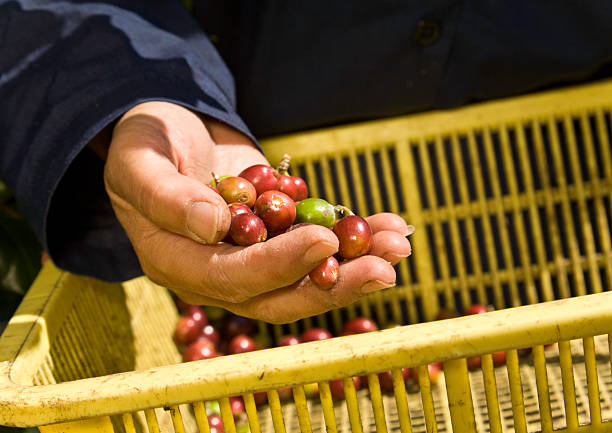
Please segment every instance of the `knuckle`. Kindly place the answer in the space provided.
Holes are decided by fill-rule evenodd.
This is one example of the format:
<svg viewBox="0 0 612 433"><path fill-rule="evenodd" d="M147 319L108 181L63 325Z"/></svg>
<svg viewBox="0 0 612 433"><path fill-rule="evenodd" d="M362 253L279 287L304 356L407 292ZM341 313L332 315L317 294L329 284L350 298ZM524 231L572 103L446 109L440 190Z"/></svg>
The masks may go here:
<svg viewBox="0 0 612 433"><path fill-rule="evenodd" d="M240 304L245 302L249 300L250 296L246 293L236 292L231 292L233 293L229 293L224 296L224 300L233 304Z"/></svg>
<svg viewBox="0 0 612 433"><path fill-rule="evenodd" d="M148 265L148 264L141 263L141 265L143 272L148 278L150 280L154 283L160 286L169 287L170 285L169 279L165 275L164 273L159 271L158 267Z"/></svg>

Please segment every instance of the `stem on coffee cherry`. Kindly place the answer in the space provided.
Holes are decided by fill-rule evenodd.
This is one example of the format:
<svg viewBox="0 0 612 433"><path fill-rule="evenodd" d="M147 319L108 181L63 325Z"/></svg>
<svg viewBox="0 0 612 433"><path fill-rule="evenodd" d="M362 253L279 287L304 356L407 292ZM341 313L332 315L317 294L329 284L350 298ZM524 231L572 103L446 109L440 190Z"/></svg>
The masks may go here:
<svg viewBox="0 0 612 433"><path fill-rule="evenodd" d="M290 165L291 156L288 154L284 154L281 161L278 166L277 169L278 173L282 175L289 175L289 171Z"/></svg>
<svg viewBox="0 0 612 433"><path fill-rule="evenodd" d="M355 215L352 211L352 210L345 206L341 205L336 205L335 204L334 209L336 216L336 220L338 220L347 216L350 216Z"/></svg>
<svg viewBox="0 0 612 433"><path fill-rule="evenodd" d="M211 185L216 187L219 184L220 180L220 176L214 172L211 172L212 180L213 184Z"/></svg>

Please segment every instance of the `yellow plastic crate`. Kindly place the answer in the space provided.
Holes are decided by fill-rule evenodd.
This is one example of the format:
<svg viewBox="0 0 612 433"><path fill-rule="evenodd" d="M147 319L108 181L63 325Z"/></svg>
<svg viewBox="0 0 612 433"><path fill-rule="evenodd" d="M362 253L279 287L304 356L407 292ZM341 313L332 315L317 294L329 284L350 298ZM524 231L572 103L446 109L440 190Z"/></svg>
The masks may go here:
<svg viewBox="0 0 612 433"><path fill-rule="evenodd" d="M398 213L417 228L412 238L415 254L397 266L399 285L346 308L284 326L259 325L260 334L275 339L282 334L316 326L338 330L346 319L361 315L374 317L380 325L405 324L382 331L183 364L170 337L178 314L167 291L143 278L120 284L107 284L61 272L50 263L44 268L0 339L0 425L40 426L41 432L209 432L204 402L219 401L227 433L236 432L228 396L244 395L251 432L323 431L482 432L535 431L589 432L612 431L612 378L610 360L612 320L612 166L611 147L612 81L461 108L300 134L266 141L265 148L273 164L288 150L299 173L307 179L312 194L346 205L363 215L386 210ZM475 302L495 305L496 312L441 321L433 321L441 307L463 309ZM393 370L394 394L382 394L376 373ZM346 401L332 401L329 381L344 378ZM404 387L400 368L417 367L419 385ZM445 372L438 384L430 383L426 365L441 361ZM468 372L466 358L482 354L482 368ZM267 391L269 405L255 408L253 392ZM368 376L368 386L356 392L350 376ZM494 367L491 353L506 351L507 365ZM294 400L281 403L278 390L291 385ZM316 382L321 396L308 399L306 391ZM519 357L519 348L533 348L529 357Z"/></svg>

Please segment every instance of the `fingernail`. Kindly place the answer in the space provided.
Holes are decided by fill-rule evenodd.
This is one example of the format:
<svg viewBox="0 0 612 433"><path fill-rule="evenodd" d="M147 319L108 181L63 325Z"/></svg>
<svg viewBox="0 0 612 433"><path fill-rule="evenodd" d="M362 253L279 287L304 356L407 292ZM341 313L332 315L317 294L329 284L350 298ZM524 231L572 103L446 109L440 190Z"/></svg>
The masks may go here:
<svg viewBox="0 0 612 433"><path fill-rule="evenodd" d="M413 234L415 231L415 227L412 225L408 225L407 228L405 236L409 236Z"/></svg>
<svg viewBox="0 0 612 433"><path fill-rule="evenodd" d="M392 287L396 285L395 281L391 282L385 282L378 280L372 280L365 283L360 289L362 294L363 293L368 293L388 288Z"/></svg>
<svg viewBox="0 0 612 433"><path fill-rule="evenodd" d="M197 202L193 204L188 212L187 219L187 229L207 243L211 243L216 240L218 229L218 210L216 206L206 202Z"/></svg>
<svg viewBox="0 0 612 433"><path fill-rule="evenodd" d="M410 254L406 254L402 255L398 254L386 254L382 256L385 260L393 265L397 264L399 261L411 255L411 252Z"/></svg>
<svg viewBox="0 0 612 433"><path fill-rule="evenodd" d="M337 246L329 243L323 242L319 242L310 247L304 254L304 261L309 264L319 262L337 252Z"/></svg>

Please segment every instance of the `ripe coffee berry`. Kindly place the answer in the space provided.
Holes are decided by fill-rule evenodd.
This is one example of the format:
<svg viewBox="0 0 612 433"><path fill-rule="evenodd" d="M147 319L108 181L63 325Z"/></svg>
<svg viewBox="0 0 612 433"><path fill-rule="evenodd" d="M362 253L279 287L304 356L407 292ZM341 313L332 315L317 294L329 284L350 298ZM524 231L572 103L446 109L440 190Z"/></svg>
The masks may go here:
<svg viewBox="0 0 612 433"><path fill-rule="evenodd" d="M300 343L300 341L296 336L292 335L284 335L279 341L277 345L278 346L284 346L295 345Z"/></svg>
<svg viewBox="0 0 612 433"><path fill-rule="evenodd" d="M298 177L286 175L281 174L278 181L278 190L286 194L290 197L296 202L300 201L308 197L308 190L304 180Z"/></svg>
<svg viewBox="0 0 612 433"><path fill-rule="evenodd" d="M236 416L244 412L245 410L245 405L242 397L240 396L231 396L233 397L229 397L230 406L232 411L232 415Z"/></svg>
<svg viewBox="0 0 612 433"><path fill-rule="evenodd" d="M184 316L179 319L175 327L174 340L177 344L182 345L186 345L196 340L196 339L200 333L202 328L201 324L192 317L188 316Z"/></svg>
<svg viewBox="0 0 612 433"><path fill-rule="evenodd" d="M317 341L332 338L332 334L328 331L324 329L318 328L312 328L307 330L301 335L300 340L303 342Z"/></svg>
<svg viewBox="0 0 612 433"><path fill-rule="evenodd" d="M372 319L364 317L358 317L346 323L343 328L343 335L347 335L363 333L377 331L378 327Z"/></svg>
<svg viewBox="0 0 612 433"><path fill-rule="evenodd" d="M190 317L194 319L199 327L202 328L208 324L207 317L204 311L200 306L194 305L189 305L185 315Z"/></svg>
<svg viewBox="0 0 612 433"><path fill-rule="evenodd" d="M271 234L277 234L282 232L292 225L295 219L296 213L296 209L294 201L288 196L280 191L271 190L263 193L257 199L254 206L254 213L262 219L266 227Z"/></svg>
<svg viewBox="0 0 612 433"><path fill-rule="evenodd" d="M230 342L228 346L228 352L231 354L235 354L249 352L255 350L255 343L253 339L246 335L241 334L234 337Z"/></svg>
<svg viewBox="0 0 612 433"><path fill-rule="evenodd" d="M285 154L278 166L277 170L279 174L278 188L277 189L287 194L296 202L298 202L308 197L308 189L305 182L302 178L290 175L289 172L291 158L289 154Z"/></svg>
<svg viewBox="0 0 612 433"><path fill-rule="evenodd" d="M219 193L228 204L233 203L242 203L249 207L252 207L256 199L256 188L247 180L240 177L231 176L221 179L217 186Z"/></svg>
<svg viewBox="0 0 612 433"><path fill-rule="evenodd" d="M330 390L333 398L337 400L341 400L345 398L345 392L344 388L343 379L336 379L338 380L333 380L329 382ZM362 385L362 381L361 377L356 376L352 378L356 391L360 389Z"/></svg>
<svg viewBox="0 0 612 433"><path fill-rule="evenodd" d="M339 271L339 264L335 257L331 256L309 272L309 277L319 288L327 290L334 286L337 280Z"/></svg>
<svg viewBox="0 0 612 433"><path fill-rule="evenodd" d="M228 206L232 218L238 215L246 213L252 213L251 209L247 206L245 204L239 203L229 203Z"/></svg>
<svg viewBox="0 0 612 433"><path fill-rule="evenodd" d="M308 196L308 189L306 183L302 178L294 176L291 176L293 182L296 188L296 196L292 199L294 199L294 201L298 202L307 198Z"/></svg>
<svg viewBox="0 0 612 433"><path fill-rule="evenodd" d="M465 315L481 314L489 312L489 310L486 306L479 304L473 304L465 311Z"/></svg>
<svg viewBox="0 0 612 433"><path fill-rule="evenodd" d="M265 191L278 189L278 179L279 175L274 168L261 164L257 164L249 167L242 171L238 176L250 181L255 188L257 196L261 195Z"/></svg>
<svg viewBox="0 0 612 433"><path fill-rule="evenodd" d="M224 427L222 419L220 415L215 414L207 415L210 432L211 433L224 433Z"/></svg>
<svg viewBox="0 0 612 433"><path fill-rule="evenodd" d="M215 346L219 344L220 338L219 332L211 325L210 324L203 327L201 332L198 336L196 340L196 341L201 340L206 340L212 342Z"/></svg>
<svg viewBox="0 0 612 433"><path fill-rule="evenodd" d="M253 213L243 213L237 215L232 218L230 228L228 234L230 239L237 245L248 246L256 243L265 241L267 237L267 230L263 220Z"/></svg>
<svg viewBox="0 0 612 433"><path fill-rule="evenodd" d="M184 350L183 355L183 362L188 362L200 360L205 359L210 359L219 355L216 353L214 345L210 342L204 341L197 341L192 343Z"/></svg>
<svg viewBox="0 0 612 433"><path fill-rule="evenodd" d="M384 392L393 392L394 388L393 387L393 377L391 371L387 371L378 374L379 381L381 388ZM404 382L410 379L411 374L410 369L402 368L402 373Z"/></svg>
<svg viewBox="0 0 612 433"><path fill-rule="evenodd" d="M372 244L372 232L366 220L359 216L353 215L340 219L335 225L333 230L339 240L339 248L338 252L341 257L345 259L355 258L366 254L370 251Z"/></svg>

